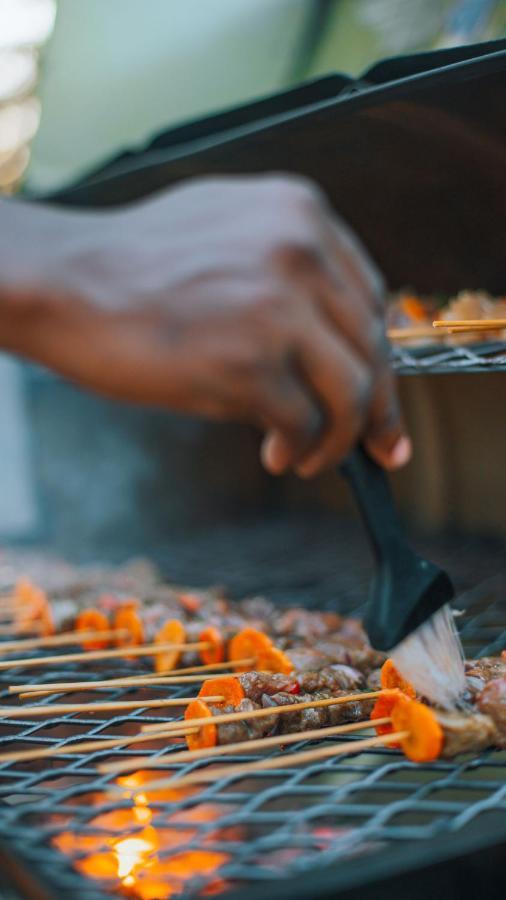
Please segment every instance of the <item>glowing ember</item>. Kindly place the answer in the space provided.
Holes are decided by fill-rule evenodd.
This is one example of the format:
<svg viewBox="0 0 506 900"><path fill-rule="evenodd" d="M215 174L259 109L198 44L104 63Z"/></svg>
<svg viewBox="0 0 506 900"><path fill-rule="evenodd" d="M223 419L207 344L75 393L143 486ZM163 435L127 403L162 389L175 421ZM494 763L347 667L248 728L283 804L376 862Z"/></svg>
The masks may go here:
<svg viewBox="0 0 506 900"><path fill-rule="evenodd" d="M136 837L126 838L119 841L114 845L114 853L116 854L118 862L117 869L117 874L120 879L133 883L133 873L148 863L150 857L156 852L157 844L145 837Z"/></svg>
<svg viewBox="0 0 506 900"><path fill-rule="evenodd" d="M76 835L70 832L62 832L53 838L53 842L61 852L73 855L86 853L84 858L75 859L73 863L76 869L89 878L117 880L119 889L140 900L166 900L180 891L183 884L195 878L209 879L229 858L228 854L205 849L183 851L181 846L198 836L198 824L213 821L217 818L218 808L212 804L201 804L167 816L167 827L156 828L152 825L153 811L149 805L149 781L158 776L151 770L147 772L139 771L117 781L126 791L125 796L132 800L132 807L100 813L88 821L89 827L98 829L100 833L89 835ZM158 802L178 802L191 795L192 791L178 789L165 792L162 797L158 791L152 798ZM204 894L219 893L226 885L217 877L206 885ZM206 842L230 836L222 829L219 833L207 834L201 839ZM159 852L173 848L174 854L160 859Z"/></svg>

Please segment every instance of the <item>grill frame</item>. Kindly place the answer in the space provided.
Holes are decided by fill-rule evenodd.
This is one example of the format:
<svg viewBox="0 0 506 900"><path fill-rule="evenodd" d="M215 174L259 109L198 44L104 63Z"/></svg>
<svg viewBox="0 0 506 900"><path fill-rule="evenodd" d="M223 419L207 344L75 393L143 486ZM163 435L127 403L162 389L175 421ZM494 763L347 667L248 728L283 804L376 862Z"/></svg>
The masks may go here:
<svg viewBox="0 0 506 900"><path fill-rule="evenodd" d="M417 766L381 748L365 757L358 755L314 765L308 768L286 770L286 779L276 788L248 794L257 819L265 800L276 796L276 789L286 796L295 787L296 797L316 797L316 806L305 806L289 815L289 819L324 820L329 814L354 817L353 795L377 787L382 790L383 774L405 772L407 785L425 769L439 778L439 788L444 790L483 765L497 767L499 800L498 824L484 827L478 815L468 827L459 830L443 819L427 830L417 826L409 836L405 826L397 826L397 836L388 836L388 850L364 854L365 865L356 865L363 857L345 855L347 836L338 836L328 851L317 850L310 862L290 864L283 873L255 870L255 881L248 883L244 876L244 861L228 863L220 871L234 886L221 896L230 900L261 900L267 889L275 890L277 898L298 899L333 896L367 899L384 895L403 897L405 874L416 875L416 888L421 897L442 876L445 884L460 883L468 893L459 892L458 897L473 897L477 879L492 873L487 897L493 897L493 867L506 848L506 755L490 751L472 760L439 761L428 767ZM112 895L103 887L75 871L67 858L54 848L34 842L34 825L19 825L20 809L24 816L31 810L45 818L44 832L48 835L48 815L52 815L73 796L100 791L112 777L97 775L90 764L111 753L101 750L84 760L77 756L63 755L56 765L28 778L14 768L9 774L18 791L34 791L32 802L25 806L5 806L4 797L13 795L12 787L5 785L6 772L12 769L11 763L0 766L0 861L8 860L11 878L27 898L78 897L84 900L103 900ZM483 654L496 651L506 638L506 578L500 576L469 592L459 600L466 610L461 629L465 643L475 652L479 643ZM205 786L198 794L208 800L236 800L240 816L235 811L221 819L221 824L244 822L245 792L233 787L234 780ZM125 721L150 722L159 716L140 711L129 715L116 716L107 720L66 714L57 718L67 722L76 719L97 733L108 731ZM4 734L5 726L12 722L29 742L38 741L37 733L55 724L55 719L33 719L28 729L23 726L24 720L4 720L0 725L0 751L11 739ZM60 790L57 805L49 785L42 789L49 796L41 800L37 785L70 772L91 782ZM360 771L364 774L361 782L347 781L332 788L331 799L327 782L304 785L309 773L349 775ZM351 842L383 841L381 830L371 829L371 811L369 807L369 821L348 838ZM416 790L415 811L425 812L434 783L421 780ZM74 827L83 834L79 821L97 817L98 808L78 805ZM388 832L390 803L376 806L375 818L383 818ZM194 803L191 797L169 806L171 814L179 807L192 810ZM146 751L134 746L113 754L120 756L137 756ZM129 664L121 662L107 669L110 675L131 670ZM57 674L52 670L43 676L46 681L58 680L61 674L69 677L69 667ZM15 672L0 672L0 683L6 684L18 679ZM206 827L186 843L189 849L199 846ZM231 846L229 840L210 843L212 851ZM484 784L472 778L465 789L473 791ZM107 693L107 698L132 695L116 689ZM413 804L413 796L396 803L399 812L404 803ZM384 763L379 770L367 760L371 757ZM193 891L180 893L177 897L195 897L201 895ZM33 673L26 669L22 681L33 681ZM257 784L272 774L258 773ZM167 804L161 803L161 822L167 810ZM189 688L180 686L176 691L181 697ZM28 876L33 870L37 875L32 885ZM247 810L247 825L252 826L252 815ZM401 792L402 780L392 792ZM125 800L120 804L126 809L132 804ZM61 831L64 826L55 824L53 831ZM166 757L165 768L169 768L170 752ZM223 757L220 762L232 761L234 757ZM301 843L307 842L308 834L302 834ZM500 632L495 630L494 622L502 625ZM442 808L451 809L452 803L445 802ZM251 866L247 851L242 857ZM349 738L351 748L357 736ZM150 694L163 691L150 688ZM315 844L315 833L308 835ZM463 880L463 871L470 871Z"/></svg>

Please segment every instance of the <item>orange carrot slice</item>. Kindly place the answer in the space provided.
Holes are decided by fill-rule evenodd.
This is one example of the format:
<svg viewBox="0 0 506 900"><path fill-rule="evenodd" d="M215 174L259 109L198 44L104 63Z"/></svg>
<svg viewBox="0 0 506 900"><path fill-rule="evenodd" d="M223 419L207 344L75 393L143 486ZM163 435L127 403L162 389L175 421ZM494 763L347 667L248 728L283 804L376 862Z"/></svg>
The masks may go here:
<svg viewBox="0 0 506 900"><path fill-rule="evenodd" d="M264 633L252 628L247 627L234 636L229 642L228 651L230 661L247 659L251 658L258 660L261 654L265 653L273 647L271 639ZM251 666L247 665L234 669L239 672L251 670Z"/></svg>
<svg viewBox="0 0 506 900"><path fill-rule="evenodd" d="M207 679L203 684L199 692L198 697L216 696L220 695L224 697L223 703L227 705L237 706L240 702L246 696L239 679L233 676Z"/></svg>
<svg viewBox="0 0 506 900"><path fill-rule="evenodd" d="M17 583L15 591L16 598L19 602L19 606L16 610L16 621L22 630L30 624L40 620L44 620L42 624L49 628L49 623L52 622L52 616L49 615L49 603L45 592L27 580L22 579ZM44 634L50 634L54 632L54 625L52 630L46 630Z"/></svg>
<svg viewBox="0 0 506 900"><path fill-rule="evenodd" d="M404 678L396 667L391 659L387 659L383 665L381 671L381 687L385 689L398 689L411 698L416 698L416 692L412 684Z"/></svg>
<svg viewBox="0 0 506 900"><path fill-rule="evenodd" d="M115 642L117 647L125 647L136 646L144 643L145 639L144 627L140 615L129 602L119 608L114 615L113 624L114 629L118 629L125 630L128 635L116 638Z"/></svg>
<svg viewBox="0 0 506 900"><path fill-rule="evenodd" d="M387 717L391 717L392 711L400 696L405 696L397 689L385 690L383 694L378 698L371 713L371 719L381 719ZM379 735L392 733L394 729L392 723L385 723L375 726L376 733ZM393 743L388 746L399 750L402 746L398 743Z"/></svg>
<svg viewBox="0 0 506 900"><path fill-rule="evenodd" d="M186 631L183 624L178 619L173 619L167 621L155 636L155 643L169 643L182 644L186 642ZM157 673L162 673L175 668L181 656L181 650L170 650L154 657L154 668Z"/></svg>
<svg viewBox="0 0 506 900"><path fill-rule="evenodd" d="M109 622L106 616L100 611L93 608L82 610L77 617L74 628L78 631L105 631L109 630ZM109 645L109 641L97 638L87 641L82 641L82 645L85 650L95 650L106 649Z"/></svg>
<svg viewBox="0 0 506 900"><path fill-rule="evenodd" d="M257 658L258 660L257 665L259 670L288 675L292 673L294 669L294 665L286 654L276 647L272 646L265 651L260 652Z"/></svg>
<svg viewBox="0 0 506 900"><path fill-rule="evenodd" d="M428 312L422 301L416 297L411 295L405 295L401 301L401 307L406 316L415 322L426 322L428 318Z"/></svg>
<svg viewBox="0 0 506 900"><path fill-rule="evenodd" d="M432 762L439 757L443 746L444 736L443 731L437 719L435 712L426 705L400 694L391 711L393 731L409 731L408 736L402 740L401 745L403 751L410 760L417 762Z"/></svg>
<svg viewBox="0 0 506 900"><path fill-rule="evenodd" d="M211 645L206 649L199 652L203 663L209 665L222 662L225 658L225 649L223 637L219 629L213 626L208 626L202 630L199 636L199 641L203 642L207 642Z"/></svg>
<svg viewBox="0 0 506 900"><path fill-rule="evenodd" d="M199 719L208 717L211 721L209 725L201 726L198 731L193 734L189 734L185 737L190 750L209 748L216 746L217 742L217 729L216 725L212 724L212 714L210 708L203 700L195 699L186 707L184 719L191 724L191 719Z"/></svg>
<svg viewBox="0 0 506 900"><path fill-rule="evenodd" d="M45 605L40 611L36 619L38 633L44 637L53 635L57 632L49 602L47 601Z"/></svg>

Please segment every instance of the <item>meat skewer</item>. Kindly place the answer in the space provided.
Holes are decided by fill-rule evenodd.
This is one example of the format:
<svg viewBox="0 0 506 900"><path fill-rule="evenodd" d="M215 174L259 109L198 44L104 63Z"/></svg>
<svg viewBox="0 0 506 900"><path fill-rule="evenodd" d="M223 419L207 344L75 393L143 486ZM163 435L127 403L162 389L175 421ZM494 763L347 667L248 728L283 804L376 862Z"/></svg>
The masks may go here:
<svg viewBox="0 0 506 900"><path fill-rule="evenodd" d="M63 682L44 683L40 682L24 685L11 685L8 689L9 693L31 698L58 693L72 693L82 691L86 692L108 688L142 686L153 684L179 685L189 683L197 683L207 680L212 669L213 678L230 677L231 672L226 671L221 673L214 670L226 668L233 668L234 663L228 662L215 666L200 666L187 669L173 670L171 674L165 675L158 675L151 673L100 680L89 681ZM253 666L256 660L252 659L248 662Z"/></svg>
<svg viewBox="0 0 506 900"><path fill-rule="evenodd" d="M156 684L178 684L193 683L206 680L211 669L213 679L233 676L240 677L238 673L229 673L219 674L220 669L229 669L237 665L239 670L246 669L246 677L264 679L261 683L265 683L265 673L257 673L252 669L258 661L254 658L211 665L191 667L186 669L172 670L170 674L158 677L150 673L127 677L101 680L27 684L9 686L9 693L20 694L23 699L32 699L59 693L100 690L104 688L129 687L137 685ZM379 690L383 686L389 687L393 684L382 685L379 670L374 670L367 678L359 671L342 663L330 664L319 671L289 672L288 681L278 683L276 690L281 690L283 684L289 684L292 693L311 692L320 689L328 689L332 692L344 690L353 692L363 689Z"/></svg>
<svg viewBox="0 0 506 900"><path fill-rule="evenodd" d="M370 720L359 724L367 728L373 720L378 732L377 737L346 744L338 744L251 763L205 768L181 777L175 776L151 782L149 786L150 791L164 790L170 787L181 787L233 776L244 777L253 771L283 768L347 754L353 754L379 746L400 747L411 761L430 762L440 757L447 758L463 752L477 752L491 745L506 746L506 678L490 680L484 691L482 701L487 712L471 713L451 712L435 710L405 694L397 688L383 692L377 701ZM198 745L194 750L170 755L168 762L187 761L218 755L220 751L229 752L254 746L258 749L269 745L270 737L251 742L245 741L230 745L216 745L212 731L224 716L218 716L208 724L204 724L212 717L210 709L200 718L202 700L193 703L197 718L189 714L194 726L199 726L199 731L194 731L191 738ZM135 769L140 764L155 767L160 765L160 760L131 760ZM118 764L106 764L101 769L107 772L119 772ZM208 729L212 730L205 738L201 735ZM301 740L301 733L297 732L297 739ZM318 738L318 731L311 732ZM190 736L186 739L190 747ZM126 770L127 763L120 768Z"/></svg>
<svg viewBox="0 0 506 900"><path fill-rule="evenodd" d="M190 725L185 721L175 720L168 723L157 723L142 730L140 734L80 742L76 744L67 743L63 746L31 750L13 751L0 754L0 764L4 762L19 762L43 758L57 754L90 753L136 743L161 739L170 744L171 740L185 737L187 741L192 734L196 734L203 729L198 728L198 723ZM298 697L292 697L296 704L261 710L253 715L267 716L271 719L285 711L292 717L302 709L348 703L356 708L357 695L343 695L337 698L312 698L308 701L297 701ZM216 703L221 701L223 705L231 700L230 691L236 691L238 686L227 684L225 690L221 691L221 684L234 681L225 677L222 682L219 678L212 680L219 685L220 694L213 695L211 680L206 683L205 695L206 703ZM356 722L350 722L344 725L333 726L333 730L357 730L361 727L369 727ZM54 704L47 707L33 707L34 710L42 709L53 712L64 709L63 705ZM299 740L304 739L304 733L296 731L292 730L283 735L283 743L292 734L297 734ZM169 705L185 704L189 699L174 698ZM26 716L31 711L25 707L15 711ZM372 695L359 694L360 700L368 696L371 702L379 693ZM237 715L225 714L226 721L237 720ZM150 701L138 701L139 706L148 706ZM98 704L89 704L89 708L97 710ZM246 714L240 711L239 716L244 718ZM271 682L271 691L275 688L275 684ZM117 702L124 708L124 701ZM13 712L13 708L9 708L9 715ZM161 705L162 701L153 701ZM318 734L322 731L320 726Z"/></svg>
<svg viewBox="0 0 506 900"><path fill-rule="evenodd" d="M151 656L155 657L161 654L166 654L174 651L200 649L202 644L188 644L161 643L130 647L127 654L124 648L117 648L95 651L90 650L82 653L64 654L45 657L41 656L26 658L0 660L0 671L16 667L25 668L42 667L77 662L90 662L121 658L127 655L133 657Z"/></svg>
<svg viewBox="0 0 506 900"><path fill-rule="evenodd" d="M460 753L471 752L478 752L489 747L505 745L506 737L506 716L504 716L504 704L498 706L493 700L489 709L494 710L495 718L487 713L471 711L467 712L454 711L450 712L431 708L425 704L408 697L399 690L395 689L383 694L376 702L371 719L391 717L391 725L381 725L376 729L380 735L393 731L404 731L408 734L398 745L409 759L415 762L431 762L439 758L450 758ZM502 687L502 702L504 699L506 689Z"/></svg>
<svg viewBox="0 0 506 900"><path fill-rule="evenodd" d="M96 650L108 647L112 639L124 639L127 632L111 628L108 616L111 598L99 598L95 607L90 607L71 599L59 599L50 603L44 591L25 580L20 580L16 586L17 603L14 612L15 621L10 629L10 633L15 634L30 632L36 632L38 636L0 643L0 653L4 654L15 650L19 651L74 644L82 644L85 649ZM3 635L8 632L4 628Z"/></svg>

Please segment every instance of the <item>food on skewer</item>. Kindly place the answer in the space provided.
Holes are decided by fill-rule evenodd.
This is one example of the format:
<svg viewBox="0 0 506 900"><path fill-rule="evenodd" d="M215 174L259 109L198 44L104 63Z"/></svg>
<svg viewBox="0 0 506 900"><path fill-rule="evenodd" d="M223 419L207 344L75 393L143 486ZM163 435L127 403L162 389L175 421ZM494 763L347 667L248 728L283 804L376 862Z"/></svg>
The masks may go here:
<svg viewBox="0 0 506 900"><path fill-rule="evenodd" d="M423 761L467 751L476 752L488 746L506 747L506 657L492 657L466 662L468 698L474 705L467 712L437 710L422 701L392 664L384 656L371 648L360 623L331 613L317 613L298 608L280 611L263 597L250 598L233 605L219 591L180 591L153 581L140 602L127 592L100 593L96 584L66 597L62 591L48 601L43 591L25 581L16 588L13 601L6 599L4 612L14 611L14 621L27 630L34 623L47 634L80 628L105 633L113 627L122 629L117 642L127 656L129 647L151 641L168 646L154 657L157 671L168 671L180 662L183 667L198 662L215 666L228 659L238 672L214 682L208 679L186 713L188 719L205 716L211 723L188 737L194 746L205 746L211 739L223 745L270 735L295 733L369 719L373 706L367 690L385 688L371 716L393 720L378 727L378 731L408 733L400 745L410 759ZM342 699L351 693L364 692L364 696L338 704L317 705L322 701ZM212 721L231 712L243 715L231 722ZM187 643L203 645L198 651L186 652ZM293 710L276 716L276 709L293 706ZM98 636L89 649L103 646ZM263 717L249 718L251 713L263 711ZM205 699L223 695L223 702ZM300 702L309 705L300 710Z"/></svg>
<svg viewBox="0 0 506 900"><path fill-rule="evenodd" d="M424 762L432 761L440 757L449 758L461 753L471 752L475 753L498 744L497 730L491 717L482 713L457 711L451 712L433 709L426 705L400 694L391 711L393 731L409 730L409 737L400 744L406 755L413 761Z"/></svg>
<svg viewBox="0 0 506 900"><path fill-rule="evenodd" d="M506 677L506 658L502 657L484 657L474 660L466 661L465 665L466 671L466 679L470 693L473 696L480 693L484 686L490 681L497 678Z"/></svg>
<svg viewBox="0 0 506 900"><path fill-rule="evenodd" d="M480 712L490 717L492 720L496 729L496 737L495 742L496 746L506 749L506 674L501 677L489 681L479 695L476 704Z"/></svg>
<svg viewBox="0 0 506 900"><path fill-rule="evenodd" d="M12 633L15 637L34 633L44 638L77 631L86 632L97 632L97 637L83 642L85 649L94 650L109 646L111 627L108 616L101 608L100 597L96 607L89 608L72 599L58 599L50 603L45 592L37 586L24 579L17 583L13 596L13 613L14 619ZM104 633L104 640L100 639L98 633Z"/></svg>
<svg viewBox="0 0 506 900"><path fill-rule="evenodd" d="M414 738L403 745L403 749L410 758L416 761L427 761L438 756L450 757L463 752L477 752L489 746L506 747L506 659L502 657L486 657L466 663L466 670L469 692L463 699L465 706L462 710L439 710L417 697L410 684L403 679L391 660L387 660L382 669L381 682L385 692L376 702L372 714L372 719L392 716L392 725L378 727L377 732L382 735L390 730L404 730L408 718L411 723Z"/></svg>
<svg viewBox="0 0 506 900"><path fill-rule="evenodd" d="M485 339L494 340L506 339L506 299L492 297L484 291L475 291L463 290L442 306L430 297L419 297L412 292L402 291L391 299L387 306L387 328L390 338L394 343L398 341L405 345L415 346L430 343L442 343L451 345L471 343ZM462 330L457 326L452 333L431 327L434 319L447 322L449 329L453 322L465 322L476 323L475 330ZM481 328L487 325L490 320L494 327L484 333ZM505 320L504 328L498 327L501 319Z"/></svg>
<svg viewBox="0 0 506 900"><path fill-rule="evenodd" d="M246 673L241 676L218 680L210 679L203 684L197 700L188 706L185 713L185 720L190 725L192 719L211 718L229 713L242 713L244 717L230 722L212 723L187 736L188 745L191 749L258 739L277 733L292 733L323 728L368 719L374 704L373 698L365 694L364 699L347 691L316 690L310 693L301 693L299 683L282 674ZM260 718L250 717L251 712L273 709L273 715ZM205 699L218 693L226 699L218 705ZM274 710L294 705L294 710L278 715ZM319 706L318 701L328 701L332 699L343 702ZM300 708L301 704L308 704L307 708ZM344 702L347 697L352 697L349 701Z"/></svg>
<svg viewBox="0 0 506 900"><path fill-rule="evenodd" d="M192 666L200 662L210 665L222 663L227 655L234 662L245 661L244 667L289 673L295 668L299 671L315 671L337 664L360 670L368 674L383 661L384 656L371 648L360 624L355 620L343 620L333 613L316 613L296 608L275 615L273 607L261 598L249 599L238 605L239 609L269 612L270 618L265 629L284 637L278 639L290 652L285 652L263 631L251 627L241 612L227 612L227 602L212 595L210 602L212 613L207 621L200 618L203 603L208 603L208 594L202 593L197 619L183 613L177 595L170 593L167 604L161 602L159 589L156 600L141 603L133 598L98 595L95 608L81 607L81 601L69 598L57 598L50 603L38 589L32 586L32 595L39 594L45 599L36 607L31 603L32 617L43 635L80 630L104 632L104 641L98 637L83 643L84 648L95 651L107 647L106 633L112 629L117 632L116 646L123 648L161 643L179 645L162 653L154 654L156 672L164 672L179 666ZM320 650L310 645L315 636L324 634L324 628L337 629L319 638ZM292 626L305 633L305 644L302 637L288 636L287 629ZM185 651L185 644L202 644L199 653ZM168 609L173 612L175 596L179 618L167 618ZM232 632L232 625L242 627L238 634ZM218 608L225 610L221 620L217 614ZM112 622L107 616L112 613Z"/></svg>

